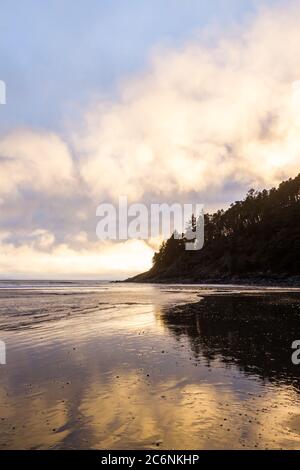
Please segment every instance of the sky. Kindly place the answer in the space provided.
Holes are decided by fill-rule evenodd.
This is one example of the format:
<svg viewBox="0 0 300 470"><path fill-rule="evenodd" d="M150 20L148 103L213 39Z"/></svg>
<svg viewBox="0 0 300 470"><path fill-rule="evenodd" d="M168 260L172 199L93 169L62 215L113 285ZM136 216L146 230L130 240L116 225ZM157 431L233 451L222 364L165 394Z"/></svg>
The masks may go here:
<svg viewBox="0 0 300 470"><path fill-rule="evenodd" d="M0 278L89 278L110 279L123 278L149 268L157 241L130 240L117 243L98 240L96 236L96 208L102 202L116 203L120 195L126 195L130 202L202 202L208 210L215 210L243 197L250 187L261 188L276 185L283 179L297 175L299 170L300 74L298 61L300 38L300 1L170 0L85 0L72 1L66 0L23 0L0 0L0 79L6 82L7 104L0 107Z"/></svg>

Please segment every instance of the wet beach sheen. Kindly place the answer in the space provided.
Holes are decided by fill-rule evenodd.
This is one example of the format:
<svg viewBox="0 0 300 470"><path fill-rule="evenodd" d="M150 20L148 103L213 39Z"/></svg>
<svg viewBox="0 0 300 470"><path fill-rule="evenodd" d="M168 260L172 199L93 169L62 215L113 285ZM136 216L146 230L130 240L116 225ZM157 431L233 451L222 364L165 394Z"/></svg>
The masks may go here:
<svg viewBox="0 0 300 470"><path fill-rule="evenodd" d="M146 448L175 449L224 449L271 448L300 449L300 367L291 363L291 343L300 337L300 294L298 290L226 286L113 284L97 282L0 282L0 339L7 345L7 364L0 367L0 449L106 449L142 449Z"/></svg>

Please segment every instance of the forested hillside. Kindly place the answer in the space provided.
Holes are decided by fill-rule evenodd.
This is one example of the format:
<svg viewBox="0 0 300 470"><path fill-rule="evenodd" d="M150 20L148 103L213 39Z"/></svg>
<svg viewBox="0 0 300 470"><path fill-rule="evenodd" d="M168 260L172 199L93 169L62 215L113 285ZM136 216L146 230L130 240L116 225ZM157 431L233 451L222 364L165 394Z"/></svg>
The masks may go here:
<svg viewBox="0 0 300 470"><path fill-rule="evenodd" d="M300 275L300 174L295 178L281 183L278 188L259 191L250 190L244 200L235 202L226 211L220 210L212 214L205 214L205 241L203 249L199 251L185 251L183 240L176 240L173 236L162 245L158 253L154 253L152 269L129 280L139 282L188 281L197 282L263 278L268 279L283 279Z"/></svg>

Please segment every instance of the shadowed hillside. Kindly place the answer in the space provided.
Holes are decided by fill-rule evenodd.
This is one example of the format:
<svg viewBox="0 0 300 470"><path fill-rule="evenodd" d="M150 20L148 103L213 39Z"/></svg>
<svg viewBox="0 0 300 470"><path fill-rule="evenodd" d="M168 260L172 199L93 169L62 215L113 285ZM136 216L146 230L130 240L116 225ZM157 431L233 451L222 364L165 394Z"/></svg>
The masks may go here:
<svg viewBox="0 0 300 470"><path fill-rule="evenodd" d="M205 214L205 241L203 249L198 251L185 251L183 240L177 240L172 237L161 245L160 251L153 256L153 267L147 272L134 277L128 280L135 282L224 282L249 280L256 282L260 280L281 281L288 280L298 284L300 280L300 174L295 178L281 183L277 189L257 191L251 189L247 194L244 200L233 203L227 211L221 210L213 214Z"/></svg>

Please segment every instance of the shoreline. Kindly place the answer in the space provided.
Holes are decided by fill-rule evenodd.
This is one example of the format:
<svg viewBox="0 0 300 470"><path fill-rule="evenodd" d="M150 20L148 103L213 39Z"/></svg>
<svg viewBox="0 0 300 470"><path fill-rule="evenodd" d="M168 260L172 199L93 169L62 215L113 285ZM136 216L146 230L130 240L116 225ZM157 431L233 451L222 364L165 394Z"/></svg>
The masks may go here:
<svg viewBox="0 0 300 470"><path fill-rule="evenodd" d="M238 285L266 287L279 287L293 288L300 287L300 276L273 278L260 277L242 278L231 277L229 278L214 278L198 279L196 280L192 278L171 278L161 279L157 278L147 279L139 279L139 276L143 276L143 274L124 280L110 281L113 283L130 283L153 284L179 284L206 285L226 285L230 286L234 285Z"/></svg>
<svg viewBox="0 0 300 470"><path fill-rule="evenodd" d="M300 313L300 292L234 288L181 286L108 284L93 290L78 284L77 289L59 286L46 288L37 284L29 289L1 291L2 325L2 338L9 346L7 358L9 366L4 368L0 380L3 397L0 408L1 423L0 448L5 449L127 449L202 449L299 448L300 418L300 369L291 362L292 342L299 337Z"/></svg>

